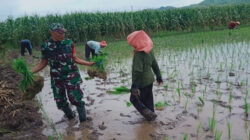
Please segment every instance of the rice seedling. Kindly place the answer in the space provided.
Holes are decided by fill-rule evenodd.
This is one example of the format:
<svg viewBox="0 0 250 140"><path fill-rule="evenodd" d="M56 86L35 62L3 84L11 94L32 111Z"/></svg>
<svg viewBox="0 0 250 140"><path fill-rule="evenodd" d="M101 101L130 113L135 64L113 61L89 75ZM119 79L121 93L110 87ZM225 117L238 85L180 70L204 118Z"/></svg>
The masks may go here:
<svg viewBox="0 0 250 140"><path fill-rule="evenodd" d="M244 108L246 117L248 117L249 109L249 104L247 102L247 98L245 98L244 101L245 105L244 103Z"/></svg>
<svg viewBox="0 0 250 140"><path fill-rule="evenodd" d="M13 67L17 72L23 75L23 78L20 84L20 88L24 93L27 87L32 85L33 84L33 80L34 76L33 75L29 70L27 64L24 59L16 59L15 61L14 59Z"/></svg>
<svg viewBox="0 0 250 140"><path fill-rule="evenodd" d="M230 140L231 138L231 131L232 133L231 123L229 122L227 123L228 129L228 139Z"/></svg>
<svg viewBox="0 0 250 140"><path fill-rule="evenodd" d="M187 140L188 139L188 135L189 134L185 133L183 139L183 140Z"/></svg>
<svg viewBox="0 0 250 140"><path fill-rule="evenodd" d="M168 102L166 101L162 102L158 101L158 102L154 104L155 108L158 110L162 110L166 107L169 106Z"/></svg>
<svg viewBox="0 0 250 140"><path fill-rule="evenodd" d="M165 137L165 139L163 140L170 140L170 138L169 137Z"/></svg>
<svg viewBox="0 0 250 140"><path fill-rule="evenodd" d="M54 123L53 122L49 117L44 108L42 104L41 99L40 99L36 97L35 96L35 100L42 113L42 114L45 119L49 124L53 131L56 138L54 139L63 140L62 133L61 135L58 131L57 133L57 130Z"/></svg>
<svg viewBox="0 0 250 140"><path fill-rule="evenodd" d="M127 100L126 105L128 107L130 107L132 105L130 101L129 103Z"/></svg>
<svg viewBox="0 0 250 140"><path fill-rule="evenodd" d="M209 129L212 133L213 132L216 124L215 115L215 111L214 109L212 118L209 118Z"/></svg>
<svg viewBox="0 0 250 140"><path fill-rule="evenodd" d="M100 55L96 55L92 60L94 63L95 61L95 66L98 70L103 71L105 71L105 66L104 61L105 63L106 56L108 56L108 54L106 53L104 53Z"/></svg>
<svg viewBox="0 0 250 140"><path fill-rule="evenodd" d="M205 103L204 102L203 98L200 96L198 97L200 102L201 102L201 103L203 107Z"/></svg>
<svg viewBox="0 0 250 140"><path fill-rule="evenodd" d="M229 103L233 102L232 101L233 95L232 97L232 92L230 90L229 99Z"/></svg>
<svg viewBox="0 0 250 140"><path fill-rule="evenodd" d="M193 94L197 93L196 92L196 86L194 84L191 88Z"/></svg>
<svg viewBox="0 0 250 140"><path fill-rule="evenodd" d="M220 140L222 135L222 131L216 130L214 136L214 140Z"/></svg>
<svg viewBox="0 0 250 140"><path fill-rule="evenodd" d="M196 135L198 139L198 137L200 132L201 126L202 128L202 123L200 122L196 130Z"/></svg>
<svg viewBox="0 0 250 140"><path fill-rule="evenodd" d="M165 88L167 92L168 90L168 85L166 85L168 84L164 85L164 90Z"/></svg>
<svg viewBox="0 0 250 140"><path fill-rule="evenodd" d="M184 109L187 110L188 100L189 96L188 93L183 94L185 95L186 99L184 106Z"/></svg>
<svg viewBox="0 0 250 140"><path fill-rule="evenodd" d="M116 87L112 88L115 90L108 91L109 93L117 95L122 94L126 94L130 92L130 88L129 90L128 88L124 86L119 86L121 87Z"/></svg>
<svg viewBox="0 0 250 140"><path fill-rule="evenodd" d="M229 111L230 114L232 110L232 106L230 104L228 107Z"/></svg>
<svg viewBox="0 0 250 140"><path fill-rule="evenodd" d="M178 84L178 88L176 89L179 97L179 101L181 96L181 91L179 86L179 82Z"/></svg>

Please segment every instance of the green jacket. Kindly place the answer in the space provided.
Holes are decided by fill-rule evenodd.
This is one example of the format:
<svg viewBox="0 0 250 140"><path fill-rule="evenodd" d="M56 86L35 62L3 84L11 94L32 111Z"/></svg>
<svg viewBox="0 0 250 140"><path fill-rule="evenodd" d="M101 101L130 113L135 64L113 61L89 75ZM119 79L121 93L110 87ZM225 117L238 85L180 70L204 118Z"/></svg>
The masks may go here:
<svg viewBox="0 0 250 140"><path fill-rule="evenodd" d="M136 85L138 88L142 88L151 84L155 81L155 80L154 76L155 73L156 77L161 77L161 75L159 67L157 62L154 56L153 51L152 51L148 54L142 51L136 51L134 55L132 69L132 84ZM152 69L153 71L152 73Z"/></svg>

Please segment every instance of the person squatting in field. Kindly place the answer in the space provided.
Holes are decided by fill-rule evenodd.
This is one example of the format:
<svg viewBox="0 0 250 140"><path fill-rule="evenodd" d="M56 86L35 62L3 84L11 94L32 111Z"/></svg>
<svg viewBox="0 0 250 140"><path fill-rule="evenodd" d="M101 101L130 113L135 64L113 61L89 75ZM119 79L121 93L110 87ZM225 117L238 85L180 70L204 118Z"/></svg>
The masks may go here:
<svg viewBox="0 0 250 140"><path fill-rule="evenodd" d="M94 41L90 40L92 41L88 41L85 46L85 57L88 61L90 58L90 53L92 54L92 58L95 58L93 57L103 53L101 51L100 49L103 48L105 48L107 45L106 41L96 42L98 41Z"/></svg>
<svg viewBox="0 0 250 140"><path fill-rule="evenodd" d="M230 21L228 25L229 30L230 29L234 29L238 27L239 24L240 26L240 22L239 21L235 22L236 21Z"/></svg>
<svg viewBox="0 0 250 140"><path fill-rule="evenodd" d="M152 91L154 79L154 74L156 75L156 79L158 83L158 84L162 84L163 82L159 67L152 50L153 46L153 43L149 36L142 30L138 31L136 31L128 35L127 40L129 45L130 44L133 48L134 46L133 62L132 67L132 82L130 100L131 102L138 111L149 121L154 121L157 116L154 112L154 108L153 93Z"/></svg>
<svg viewBox="0 0 250 140"><path fill-rule="evenodd" d="M86 117L85 104L83 100L82 102L83 93L80 88L80 84L82 80L76 63L89 66L91 66L95 63L90 62L80 59L76 56L75 46L71 39L65 39L65 34L66 30L61 23L52 23L49 28L50 30L51 38L44 42L41 46L41 50L42 58L39 64L32 69L32 73L38 72L44 68L49 64L50 68L51 84L54 96L58 109L60 109L64 112L68 119L74 118L75 116L70 107L67 101L66 92L69 100L72 104L76 106L79 117L80 122L86 121Z"/></svg>
<svg viewBox="0 0 250 140"><path fill-rule="evenodd" d="M21 49L21 55L24 56L26 51L25 50L26 48L31 56L32 54L32 46L30 40L26 39L24 39L20 41Z"/></svg>

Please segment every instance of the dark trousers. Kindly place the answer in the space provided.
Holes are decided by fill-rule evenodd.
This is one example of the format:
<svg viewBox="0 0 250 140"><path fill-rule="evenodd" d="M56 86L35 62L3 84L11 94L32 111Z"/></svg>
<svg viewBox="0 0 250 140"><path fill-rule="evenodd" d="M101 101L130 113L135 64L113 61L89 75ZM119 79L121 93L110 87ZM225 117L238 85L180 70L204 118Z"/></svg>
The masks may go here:
<svg viewBox="0 0 250 140"><path fill-rule="evenodd" d="M90 48L87 44L86 42L85 49L85 57L88 61L90 58L90 52L92 55L92 59L95 55L96 57L95 50Z"/></svg>
<svg viewBox="0 0 250 140"><path fill-rule="evenodd" d="M31 56L32 54L32 49L29 43L27 42L21 42L21 55L24 56L25 50L26 48Z"/></svg>
<svg viewBox="0 0 250 140"><path fill-rule="evenodd" d="M147 108L151 110L153 113L154 111L154 107L153 94L152 90L153 86L153 84L151 84L147 86L142 88L139 88L140 92L140 96L138 96L131 94L130 97L130 101L139 112L140 112L144 109Z"/></svg>

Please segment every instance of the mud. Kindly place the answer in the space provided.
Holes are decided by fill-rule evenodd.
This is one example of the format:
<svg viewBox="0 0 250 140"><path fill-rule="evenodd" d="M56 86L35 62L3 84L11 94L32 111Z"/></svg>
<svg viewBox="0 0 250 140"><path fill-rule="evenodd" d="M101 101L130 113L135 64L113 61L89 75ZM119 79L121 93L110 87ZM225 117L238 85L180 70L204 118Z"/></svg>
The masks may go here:
<svg viewBox="0 0 250 140"><path fill-rule="evenodd" d="M172 140L180 140L188 133L188 140L213 140L215 131L211 132L209 125L209 121L215 111L215 117L216 125L214 130L222 131L222 135L221 139L228 139L228 123L231 123L231 140L243 140L248 139L249 131L249 124L250 116L245 116L245 100L250 104L250 97L246 94L249 90L250 70L249 59L250 61L250 48L249 43L241 42L240 43L226 44L211 46L199 46L195 48L177 49L168 49L162 48L155 51L155 55L163 75L164 84L160 86L154 83L153 94L154 92L154 102L167 102L168 106L161 107L160 110L155 111L158 116L155 121L150 122L146 121L134 107L128 105L130 94L115 95L107 93L115 87L122 86L131 87L131 66L132 60L129 54L120 64L115 61L110 61L108 68L109 73L106 80L101 79L97 77L84 81L81 85L84 95L83 99L86 104L87 116L92 118L86 122L80 124L77 117L71 121L69 121L63 117L63 112L57 109L52 92L47 68L38 74L44 77L44 88L37 96L41 101L46 112L50 119L54 122L57 132L62 135L64 140L109 140L113 139L118 140L164 140L169 137ZM54 135L54 131L45 119L42 134L48 137ZM82 79L89 76L86 67L80 67ZM200 103L199 96L204 100L204 104ZM230 72L234 72L234 76L229 75ZM177 92L178 87L180 90L180 96ZM76 113L76 108L72 106L71 107ZM233 97L230 102L230 92ZM201 123L199 131L197 129ZM231 111L228 109L231 105Z"/></svg>
<svg viewBox="0 0 250 140"><path fill-rule="evenodd" d="M37 111L39 111L39 109L34 101L23 101L22 98L22 94L18 87L19 84L21 80L21 76L10 67L12 66L1 66L0 69L0 125L0 130L9 130L4 132L0 131L0 139L32 139L34 138L39 139L43 139L47 137L41 133L42 127L43 124L41 114Z"/></svg>
<svg viewBox="0 0 250 140"><path fill-rule="evenodd" d="M107 73L104 71L103 71L93 68L90 69L89 68L87 72L91 79L92 78L97 77L101 79L106 80L107 78Z"/></svg>

